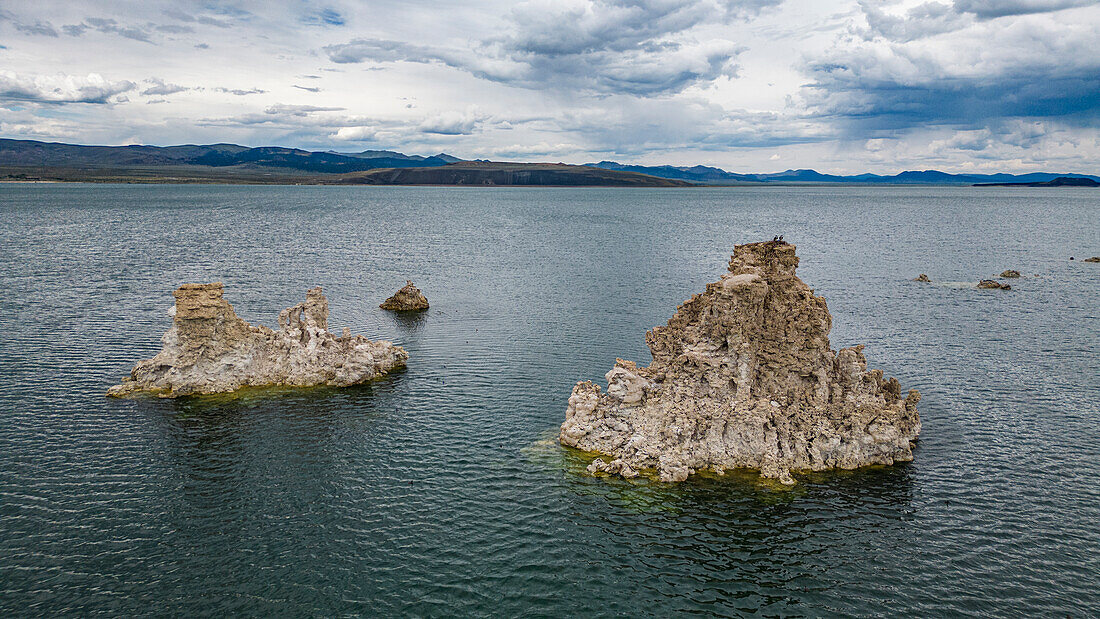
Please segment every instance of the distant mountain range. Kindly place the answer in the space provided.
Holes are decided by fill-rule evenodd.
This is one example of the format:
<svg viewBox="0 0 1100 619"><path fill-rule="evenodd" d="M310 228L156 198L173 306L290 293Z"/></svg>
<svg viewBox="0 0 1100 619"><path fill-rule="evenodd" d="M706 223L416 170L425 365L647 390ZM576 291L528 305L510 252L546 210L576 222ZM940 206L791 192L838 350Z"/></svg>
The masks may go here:
<svg viewBox="0 0 1100 619"><path fill-rule="evenodd" d="M358 158L363 159L398 159L419 162L440 160L448 164L463 161L462 159L443 153L427 157L418 155L407 155L399 152L386 150L368 150L357 153L342 153L335 151L325 151L331 154Z"/></svg>
<svg viewBox="0 0 1100 619"><path fill-rule="evenodd" d="M967 185L981 183L1040 183L1053 181L1058 178L1083 178L1100 181L1100 176L1068 173L1032 173L1016 175L1004 173L992 174L953 174L934 170L908 171L886 176L867 173L847 176L823 174L811 169L787 170L779 173L751 174L731 173L716 167L700 166L650 166L628 165L610 161L602 161L585 165L607 169L634 172L667 178L707 184L772 183L816 183L881 184L944 184Z"/></svg>
<svg viewBox="0 0 1100 619"><path fill-rule="evenodd" d="M164 146L88 146L20 140L0 139L0 166L94 168L174 166L195 166L218 167L243 166L281 168L303 172L337 174L383 168L420 167L442 166L461 160L443 153L428 157L407 155L390 151L366 151L359 153L318 152L279 147L264 147L252 148L231 144Z"/></svg>
<svg viewBox="0 0 1100 619"><path fill-rule="evenodd" d="M616 186L654 187L688 186L688 182L625 171L561 164L468 162L444 153L431 156L406 155L398 152L372 150L355 153L319 152L277 147L252 148L228 144L170 146L87 146L31 141L0 139L0 181L61 181L84 182L169 183L441 185Z"/></svg>
<svg viewBox="0 0 1100 619"><path fill-rule="evenodd" d="M804 169L780 172L743 174L706 166L639 166L607 161L579 166L478 161L468 162L445 153L428 156L410 155L388 150L369 150L360 152L312 151L279 147L250 147L228 144L165 146L88 146L25 140L0 139L0 180L40 180L114 182L207 182L248 183L491 184L657 186L678 186L688 184L929 184L946 185L1046 183L1050 186L1085 186L1060 179L1087 179L1100 182L1100 176L1060 173L998 174L952 174L934 170L910 171L888 176L872 174L837 176ZM409 169L408 173L368 173L372 171ZM431 173L429 169L446 167L449 172Z"/></svg>
<svg viewBox="0 0 1100 619"><path fill-rule="evenodd" d="M373 170L340 175L340 182L346 184L504 186L514 185L533 186L621 186L644 187L670 187L691 186L690 182L673 179L668 179L626 171L610 170L588 166L538 163L511 163L472 161L461 161L446 166L430 167L413 167Z"/></svg>

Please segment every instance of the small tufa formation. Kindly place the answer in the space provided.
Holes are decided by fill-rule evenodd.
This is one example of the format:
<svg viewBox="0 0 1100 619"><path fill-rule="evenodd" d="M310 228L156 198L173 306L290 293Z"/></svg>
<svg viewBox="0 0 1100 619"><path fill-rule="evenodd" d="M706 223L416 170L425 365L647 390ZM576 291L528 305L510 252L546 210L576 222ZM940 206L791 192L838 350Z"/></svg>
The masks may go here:
<svg viewBox="0 0 1100 619"><path fill-rule="evenodd" d="M173 325L162 338L163 348L155 358L139 362L123 382L109 389L107 396L122 396L137 392L149 392L163 397L230 392L246 386L346 386L365 382L405 365L408 355L404 349L386 341L373 342L362 336L352 336L347 327L339 338L327 330L328 304L320 286L309 290L305 302L284 310L278 315L279 331L250 324L236 315L232 307L223 297L223 283L185 284L174 292Z"/></svg>
<svg viewBox="0 0 1100 619"><path fill-rule="evenodd" d="M992 289L1011 290L1011 286L1009 284L998 282L994 280L982 280L976 285L980 289Z"/></svg>
<svg viewBox="0 0 1100 619"><path fill-rule="evenodd" d="M931 282L930 278L926 275L926 274L922 273L912 281L921 282Z"/></svg>
<svg viewBox="0 0 1100 619"><path fill-rule="evenodd" d="M1100 256L1095 256L1093 257L1087 258L1083 260L1084 262L1093 263L1100 263Z"/></svg>
<svg viewBox="0 0 1100 619"><path fill-rule="evenodd" d="M832 321L825 302L794 274L799 261L792 244L768 242L735 246L728 273L681 305L668 324L645 334L654 361L647 368L619 359L607 376L607 392L588 380L574 386L559 437L563 445L610 456L593 461L588 471L632 477L641 469L654 469L661 481L682 481L697 470L758 469L763 476L794 484L791 471L842 469L912 460L912 448L922 426L915 406L921 397L915 389L903 398L898 380L884 377L882 370L867 371L862 345L833 352L828 337Z"/></svg>
<svg viewBox="0 0 1100 619"><path fill-rule="evenodd" d="M415 287L411 281L407 280L407 284L392 296L384 301L379 307L383 309L394 311L414 311L425 310L429 308L429 302L419 289Z"/></svg>
<svg viewBox="0 0 1100 619"><path fill-rule="evenodd" d="M1021 273L1017 270L1004 270L998 277L1005 278L1021 278Z"/></svg>

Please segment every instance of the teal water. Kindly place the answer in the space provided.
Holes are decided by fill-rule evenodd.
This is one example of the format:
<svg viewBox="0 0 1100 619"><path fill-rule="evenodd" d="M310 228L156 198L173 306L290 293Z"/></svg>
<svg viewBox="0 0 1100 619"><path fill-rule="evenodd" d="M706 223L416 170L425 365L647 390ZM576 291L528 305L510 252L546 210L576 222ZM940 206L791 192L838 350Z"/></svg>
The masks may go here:
<svg viewBox="0 0 1100 619"><path fill-rule="evenodd" d="M853 188L594 189L0 185L0 615L172 615L665 616L676 615L1097 615L1100 611L1100 268L1080 259L1100 253L1100 192L1086 189ZM695 479L680 485L590 478L582 460L553 442L574 382L600 379L618 357L649 363L643 334L723 271L734 244L782 235L799 247L801 277L829 301L833 348L864 342L870 365L922 391L923 431L913 464L806 476L790 491L761 483L751 474ZM340 390L252 391L237 397L111 401L102 396L138 360L155 354L179 283L221 280L240 316L274 327L276 314L322 284L331 304L331 326L397 342L410 351L409 369L371 385ZM401 318L376 307L408 278L424 290L433 307L421 316ZM977 282L1012 267L1026 274L1007 293L908 281L922 271L938 282Z"/></svg>

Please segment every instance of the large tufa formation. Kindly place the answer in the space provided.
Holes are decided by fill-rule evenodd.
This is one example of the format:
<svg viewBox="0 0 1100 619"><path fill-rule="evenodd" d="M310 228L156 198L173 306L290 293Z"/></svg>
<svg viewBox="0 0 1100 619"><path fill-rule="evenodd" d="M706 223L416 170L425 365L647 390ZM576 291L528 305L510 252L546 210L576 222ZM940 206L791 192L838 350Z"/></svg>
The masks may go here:
<svg viewBox="0 0 1100 619"><path fill-rule="evenodd" d="M339 338L327 330L328 303L320 287L309 289L305 302L284 310L278 315L279 330L251 325L236 315L232 307L223 297L223 285L219 283L183 284L174 294L173 325L162 338L163 348L155 358L139 362L123 382L109 389L108 396L121 396L136 392L151 392L166 398L192 394L230 392L245 386L311 386L318 385L347 386L373 379L405 364L409 355L404 349L386 341L373 342L362 336L352 336L346 327Z"/></svg>
<svg viewBox="0 0 1100 619"><path fill-rule="evenodd" d="M574 386L559 439L563 445L610 456L610 463L598 457L588 470L634 477L640 469L655 469L661 481L682 481L695 471L750 468L788 484L794 483L790 471L856 467L912 460L912 446L920 431L916 389L903 398L897 379L885 379L881 370L867 371L861 345L833 352L827 339L832 321L825 302L794 274L799 261L793 245L778 241L736 246L726 274L680 306L666 327L656 327L645 336L654 360L650 366L641 368L621 358L607 375L607 392L587 380Z"/></svg>
<svg viewBox="0 0 1100 619"><path fill-rule="evenodd" d="M425 310L429 308L429 304L426 298L422 293L411 281L407 280L407 284L392 296L384 301L379 307L383 309L394 311L414 311Z"/></svg>

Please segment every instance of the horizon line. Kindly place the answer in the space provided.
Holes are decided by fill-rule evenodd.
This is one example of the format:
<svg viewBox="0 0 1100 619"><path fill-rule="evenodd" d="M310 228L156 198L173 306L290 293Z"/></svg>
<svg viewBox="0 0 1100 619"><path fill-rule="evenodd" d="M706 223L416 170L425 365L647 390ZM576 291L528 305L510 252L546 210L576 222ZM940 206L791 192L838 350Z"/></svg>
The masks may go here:
<svg viewBox="0 0 1100 619"><path fill-rule="evenodd" d="M0 140L83 147L117 148L138 147L161 148L217 146L235 146L248 149L269 148L276 148L313 153L331 153L339 155L347 155L371 151L382 152L391 152L408 157L417 157L428 158L443 155L454 157L462 162L476 162L571 165L583 167L593 167L599 163L614 163L620 165L652 168L663 167L686 169L697 167L711 168L728 174L747 175L769 175L805 171L829 176L846 177L870 175L884 177L896 176L909 172L935 172L957 176L976 175L1001 175L1020 176L1030 174L1048 174L1089 176L1100 177L1100 172L1078 172L1074 171L1054 172L1047 170L1040 170L1024 172L981 172L975 171L953 172L935 168L916 168L902 169L891 174L874 172L842 173L826 172L810 167L791 167L775 172L741 172L729 170L716 165L699 163L689 164L679 164L663 163L657 164L629 163L608 159L583 163L567 163L563 161L527 161L484 159L466 159L443 151L430 155L411 155L397 149L402 147L381 147L367 148L357 151L342 151L331 148L323 150L312 150L305 148L272 144L253 146L231 142L213 142L207 143L191 142L175 144L130 143L126 144L93 144L68 142L46 139L32 139L0 136Z"/></svg>

